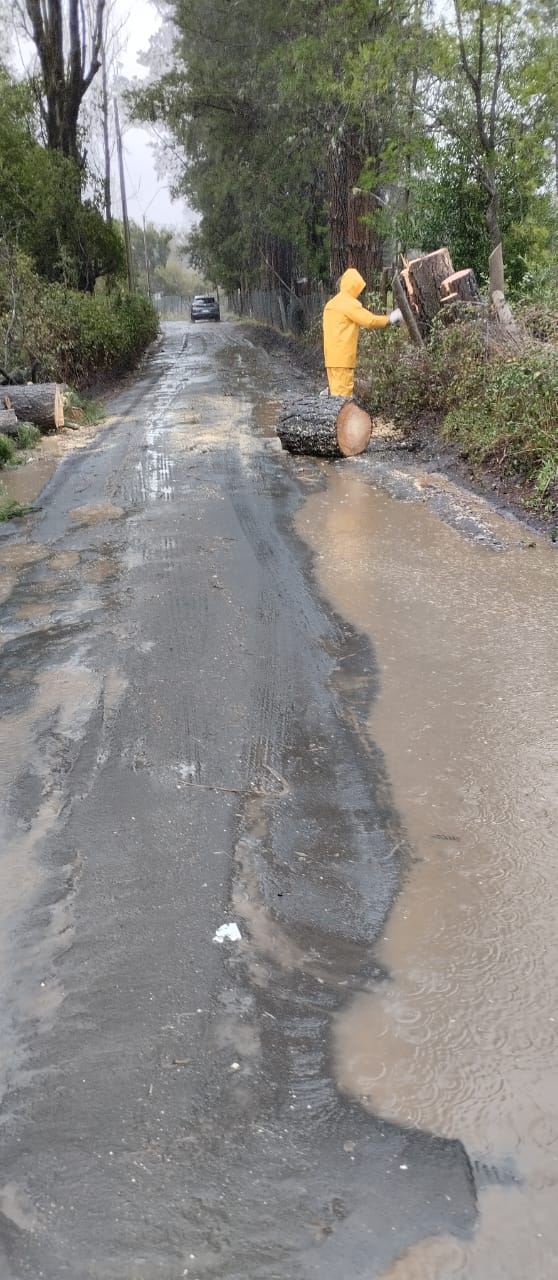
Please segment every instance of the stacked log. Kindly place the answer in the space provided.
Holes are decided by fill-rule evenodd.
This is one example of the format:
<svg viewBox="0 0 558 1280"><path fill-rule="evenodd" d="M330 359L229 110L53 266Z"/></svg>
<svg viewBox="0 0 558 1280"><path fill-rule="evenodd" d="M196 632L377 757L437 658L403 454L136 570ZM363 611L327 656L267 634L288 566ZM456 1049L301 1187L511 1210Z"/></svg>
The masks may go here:
<svg viewBox="0 0 558 1280"><path fill-rule="evenodd" d="M482 306L482 301L474 273L470 268L455 272L448 249L444 247L433 252L405 262L403 270L395 275L393 287L395 301L400 307L411 338L419 344L429 337L434 321L441 311L446 312L444 319L455 319L459 313L459 304Z"/></svg>
<svg viewBox="0 0 558 1280"><path fill-rule="evenodd" d="M330 458L352 457L362 453L370 442L372 423L369 414L352 399L340 397L309 396L284 404L276 429L282 446L291 453L308 454Z"/></svg>
<svg viewBox="0 0 558 1280"><path fill-rule="evenodd" d="M19 422L13 409L7 408L0 408L0 434L7 435L16 435L19 426Z"/></svg>
<svg viewBox="0 0 558 1280"><path fill-rule="evenodd" d="M473 304L481 304L481 297L474 272L470 269L465 269L452 274L442 281L440 293L440 300L442 304L459 299L463 302Z"/></svg>
<svg viewBox="0 0 558 1280"><path fill-rule="evenodd" d="M14 385L3 389L3 407L14 411L18 422L29 422L39 427L44 432L56 430L64 426L64 406L61 388L57 383L30 384Z"/></svg>

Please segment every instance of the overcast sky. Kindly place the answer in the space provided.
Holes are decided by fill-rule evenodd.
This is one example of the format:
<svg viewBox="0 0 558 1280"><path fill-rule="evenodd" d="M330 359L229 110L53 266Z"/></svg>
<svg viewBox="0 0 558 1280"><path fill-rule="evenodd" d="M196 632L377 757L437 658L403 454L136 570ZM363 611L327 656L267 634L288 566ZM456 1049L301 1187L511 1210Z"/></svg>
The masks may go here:
<svg viewBox="0 0 558 1280"><path fill-rule="evenodd" d="M126 127L124 134L125 165L129 214L134 221L141 223L144 213L148 221L186 231L193 225L194 217L182 201L172 202L169 191L169 180L164 173L157 174L154 155L157 145L148 129ZM130 79L146 77L147 71L138 61L138 56L147 51L151 37L156 33L162 23L160 17L150 0L114 0L113 10L117 25L122 25L121 41L124 46L121 58L121 69L124 76ZM11 41L9 30L6 39L7 52L17 74L28 70L35 60L35 52L31 41L13 29ZM115 152L113 163L113 204L116 217L121 214L117 161Z"/></svg>
<svg viewBox="0 0 558 1280"><path fill-rule="evenodd" d="M127 193L130 218L141 223L143 215L150 221L182 229L186 229L192 225L192 215L182 202L171 202L168 179L163 175L157 175L153 151L153 141L149 131L137 128L126 128L124 140L125 162L128 189ZM139 55L148 48L150 39L160 26L160 16L148 0L116 0L115 9L120 21L127 19L122 37L126 45L122 58L122 70L126 77L145 77L146 71L137 60ZM119 203L118 186L115 172L114 191L115 205Z"/></svg>

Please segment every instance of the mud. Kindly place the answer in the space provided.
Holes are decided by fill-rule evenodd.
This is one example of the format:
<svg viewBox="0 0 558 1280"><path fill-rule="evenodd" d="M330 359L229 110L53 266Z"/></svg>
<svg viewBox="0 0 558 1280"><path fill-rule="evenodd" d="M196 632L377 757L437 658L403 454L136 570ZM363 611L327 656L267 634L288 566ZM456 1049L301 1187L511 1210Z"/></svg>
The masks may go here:
<svg viewBox="0 0 558 1280"><path fill-rule="evenodd" d="M5 569L15 586L7 606L2 685L6 912L0 920L5 999L0 1009L5 1116L0 1255L6 1274L172 1280L188 1271L200 1280L334 1280L452 1274L474 1276L475 1258L491 1256L481 1280L506 1264L505 1223L524 1205L527 1241L548 1216L550 1160L528 1150L520 1111L513 1146L508 1109L518 1107L521 1071L532 1081L533 1052L541 1056L544 1108L548 1056L529 984L554 975L548 914L554 853L539 849L550 827L537 807L552 730L543 665L553 658L549 603L553 582L545 557L471 510L452 494L442 526L407 473L403 502L372 488L379 455L332 467L282 456L271 433L278 399L299 378L225 324L205 329L172 325L142 380L119 398L101 437L53 476L30 528L43 557ZM527 1023L532 1043L521 1043L510 998L513 936L520 1021ZM527 813L538 847L528 848L518 785L529 763ZM216 947L216 928L233 919L241 926L241 942ZM527 949L546 944L549 974L527 969ZM536 700L542 737L535 742L525 705ZM548 1238L544 1237L536 1276L546 1280ZM513 660L525 687L511 703ZM506 619L511 638L495 647ZM509 1071L508 1038L519 1066Z"/></svg>
<svg viewBox="0 0 558 1280"><path fill-rule="evenodd" d="M471 1248L438 1242L387 1273L390 1277L523 1277L529 1268L551 1280L558 1243L551 1207L558 1178L558 1114L555 1085L557 1062L555 991L558 978L555 888L558 876L556 762L558 758L557 665L553 632L558 601L555 554L547 547L530 548L521 527L484 513L506 551L483 548L439 524L424 508L396 502L340 468L330 475L324 493L309 499L297 520L297 529L314 550L319 584L336 609L372 640L380 667L380 694L367 728L383 751L412 850L413 865L375 952L389 976L379 989L361 992L335 1020L333 1050L339 1087L385 1118L458 1138L489 1165L512 1159L521 1190L486 1192L478 1238Z"/></svg>

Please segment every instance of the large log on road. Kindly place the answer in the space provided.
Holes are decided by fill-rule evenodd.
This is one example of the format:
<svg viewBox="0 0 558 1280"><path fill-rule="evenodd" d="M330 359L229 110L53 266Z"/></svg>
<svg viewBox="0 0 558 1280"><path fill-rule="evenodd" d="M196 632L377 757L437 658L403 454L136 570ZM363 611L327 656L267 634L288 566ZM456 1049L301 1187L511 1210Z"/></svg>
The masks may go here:
<svg viewBox="0 0 558 1280"><path fill-rule="evenodd" d="M0 408L0 434L9 435L16 435L19 425L18 420L13 409L5 408Z"/></svg>
<svg viewBox="0 0 558 1280"><path fill-rule="evenodd" d="M22 386L10 386L3 389L4 407L13 408L19 422L29 422L35 424L43 431L56 430L64 426L64 405L60 386L55 383L34 384L30 383Z"/></svg>
<svg viewBox="0 0 558 1280"><path fill-rule="evenodd" d="M284 448L293 453L307 454L332 458L350 457L361 453L367 448L371 436L372 424L370 416L352 398L325 397L305 397L289 402L283 407L276 430Z"/></svg>

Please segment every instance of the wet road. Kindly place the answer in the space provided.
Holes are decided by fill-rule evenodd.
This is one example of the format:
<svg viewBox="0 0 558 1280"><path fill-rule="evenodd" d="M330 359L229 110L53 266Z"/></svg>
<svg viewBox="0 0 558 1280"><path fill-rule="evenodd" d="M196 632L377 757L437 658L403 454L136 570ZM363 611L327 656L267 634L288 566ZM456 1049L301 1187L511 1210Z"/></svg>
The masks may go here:
<svg viewBox="0 0 558 1280"><path fill-rule="evenodd" d="M0 1076L3 1126L0 1183L0 1280L261 1279L516 1277L506 1253L511 1223L521 1221L540 1280L551 1280L558 1242L548 1205L558 1173L551 1077L556 1065L552 999L558 965L551 923L555 886L555 649L552 617L553 551L525 551L501 521L492 538L476 543L429 512L376 489L373 456L334 466L286 458L276 446L272 426L280 393L305 384L226 325L172 326L141 380L114 402L112 419L90 448L64 461L24 535L0 540L2 615L0 941ZM528 1096L539 1109L545 1149L535 1160ZM214 943L216 929L234 920L242 941ZM519 1018L513 1019L512 981L521 993ZM503 651L493 647L511 617ZM523 793L517 777L529 762Z"/></svg>

